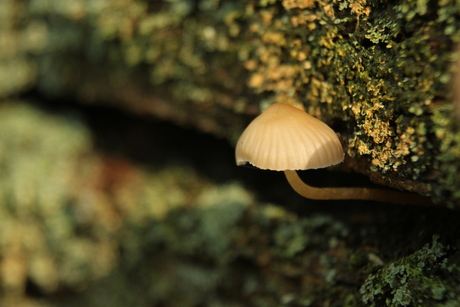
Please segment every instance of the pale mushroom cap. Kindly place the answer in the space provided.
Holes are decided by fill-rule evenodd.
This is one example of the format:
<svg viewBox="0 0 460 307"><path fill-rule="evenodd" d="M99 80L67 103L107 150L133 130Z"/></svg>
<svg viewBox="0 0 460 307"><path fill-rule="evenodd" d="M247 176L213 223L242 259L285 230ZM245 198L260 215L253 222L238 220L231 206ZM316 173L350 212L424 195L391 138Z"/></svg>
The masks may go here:
<svg viewBox="0 0 460 307"><path fill-rule="evenodd" d="M291 170L301 170L323 168L342 162L344 158L342 146L336 134L328 125L297 108L285 103L278 103L268 107L265 111L252 121L241 136L237 144L235 155L237 165L242 165L248 162L258 168L278 171Z"/></svg>

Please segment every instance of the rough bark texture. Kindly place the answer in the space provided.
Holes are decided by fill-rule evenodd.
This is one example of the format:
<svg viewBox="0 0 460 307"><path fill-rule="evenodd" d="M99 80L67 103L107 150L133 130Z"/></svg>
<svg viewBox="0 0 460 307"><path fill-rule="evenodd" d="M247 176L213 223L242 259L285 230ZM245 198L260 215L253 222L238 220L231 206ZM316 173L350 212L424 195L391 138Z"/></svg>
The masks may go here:
<svg viewBox="0 0 460 307"><path fill-rule="evenodd" d="M112 1L4 0L0 2L0 169L0 306L220 306L455 306L460 304L460 263L458 233L460 198L460 134L458 126L460 97L456 84L457 43L460 39L460 5L453 1L347 1L283 0L237 1L199 0L156 1L124 0ZM154 116L235 141L248 121L268 105L282 101L302 106L311 114L330 124L340 135L348 157L336 170L361 172L377 183L430 196L436 204L433 208L354 203L324 203L298 199L283 181L257 170L234 170L231 149L211 138L155 123ZM61 111L60 102L71 101L90 107ZM131 115L98 108L101 104L116 107ZM41 100L53 100L45 110L35 107ZM31 90L27 97L14 98Z"/></svg>
<svg viewBox="0 0 460 307"><path fill-rule="evenodd" d="M89 5L82 1L33 1L29 4L4 0L6 32L3 47L3 96L34 83L41 92L48 95L74 97L82 102L111 104L140 113L149 113L181 123L193 125L204 131L235 140L248 120L242 114L253 115L271 103L285 101L304 106L309 112L331 124L341 135L351 162L343 166L368 175L379 183L431 196L438 202L447 201L452 208L459 197L459 146L452 92L449 87L456 56L454 47L459 37L458 23L459 7L451 1L261 1L154 1L102 1Z"/></svg>

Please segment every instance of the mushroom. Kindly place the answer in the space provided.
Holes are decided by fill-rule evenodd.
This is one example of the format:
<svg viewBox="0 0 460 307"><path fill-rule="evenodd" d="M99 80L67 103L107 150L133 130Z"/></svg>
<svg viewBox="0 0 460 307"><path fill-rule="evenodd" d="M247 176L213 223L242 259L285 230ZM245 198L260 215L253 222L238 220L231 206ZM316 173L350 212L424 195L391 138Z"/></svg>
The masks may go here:
<svg viewBox="0 0 460 307"><path fill-rule="evenodd" d="M249 163L258 168L268 170L283 171L292 188L303 197L319 200L349 199L366 200L404 204L427 204L431 203L428 198L415 194L392 190L359 187L345 188L334 187L328 188L318 188L309 186L300 179L296 170L302 170L323 168L340 163L345 159L341 143L337 135L329 126L300 109L286 103L276 103L269 107L251 122L241 136L237 143L235 155L237 165L243 165Z"/></svg>

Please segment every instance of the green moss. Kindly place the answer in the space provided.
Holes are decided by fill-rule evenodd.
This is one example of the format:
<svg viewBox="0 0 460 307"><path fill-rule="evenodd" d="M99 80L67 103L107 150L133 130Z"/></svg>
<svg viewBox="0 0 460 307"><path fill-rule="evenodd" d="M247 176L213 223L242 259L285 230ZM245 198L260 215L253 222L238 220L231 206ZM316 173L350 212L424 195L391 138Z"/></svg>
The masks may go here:
<svg viewBox="0 0 460 307"><path fill-rule="evenodd" d="M78 287L89 279L89 275L99 276L104 275L111 266L107 258L112 258L104 245L97 247L84 238L73 239L77 216L72 213L72 203L78 202L78 198L73 189L83 187L84 183L78 178L85 177L92 172L93 163L89 160L87 165L80 166L82 157L87 153L91 145L91 141L88 131L78 121L71 118L63 119L47 115L19 102L3 105L0 110L0 140L1 144L0 157L2 173L0 180L1 215L4 220L1 224L1 234L2 258L13 267L22 268L8 286L16 293L24 291L27 277L43 291L48 292L55 291L61 283L73 287ZM91 256L85 252L92 249L98 252L98 256ZM7 271L3 274L12 274Z"/></svg>
<svg viewBox="0 0 460 307"><path fill-rule="evenodd" d="M175 213L169 214L164 222L157 227L152 228L152 232L148 234L150 240L161 242L168 245L168 249L174 253L183 254L191 254L199 251L202 257L209 258L222 263L228 262L231 258L230 246L232 238L235 236L235 225L241 217L246 206L252 202L251 197L237 185L233 184L218 188L214 188L202 193L196 201L197 208L194 210L176 211L171 208L167 210Z"/></svg>
<svg viewBox="0 0 460 307"><path fill-rule="evenodd" d="M458 269L455 257L457 256L448 255L450 248L438 242L439 236L433 236L433 241L431 245L427 244L423 248L409 256L400 259L392 263L375 274L369 276L361 288L362 299L365 304L372 306L417 306L421 305L440 306L448 305L455 302L458 303L456 284ZM444 274L452 275L452 273L456 276L447 279L443 278Z"/></svg>
<svg viewBox="0 0 460 307"><path fill-rule="evenodd" d="M28 5L8 6L15 17L19 10L28 18L27 22L10 22L9 36L12 28L25 34L19 39L24 49L19 53L6 55L7 47L1 49L8 64L13 56L19 70L3 69L10 78L4 77L4 89L0 90L8 95L25 89L37 79L39 89L49 94L77 93L83 99L121 100L129 107L147 109L180 122L189 121L203 129L235 140L243 127L241 118L226 119L230 113L253 113L275 102L287 102L304 106L311 113L329 123L343 121L347 125L340 132L349 155L361 161L368 161L366 168L359 170L382 173L382 178L415 179L426 186L417 192L429 192L439 200L458 199L456 182L452 179L458 171L433 162L450 150L440 150L437 144L444 143L434 132L443 129L431 118L451 115L437 110L432 105L452 102L449 88L454 47L460 39L459 25L456 21L460 13L458 3L449 0L384 2L380 1L254 1L162 1L110 2L92 5L76 2L71 5L38 0ZM132 94L110 96L100 88L120 89L127 84L132 85ZM449 154L456 163L460 159L454 148ZM138 94L145 92L156 99L141 99ZM434 176L442 173L443 178Z"/></svg>
<svg viewBox="0 0 460 307"><path fill-rule="evenodd" d="M29 284L42 294L40 300L26 298L40 306L148 306L164 304L176 306L216 305L275 306L283 305L318 306L333 302L332 306L386 305L391 306L416 306L423 303L441 306L453 305L458 299L456 289L460 276L457 242L443 243L453 234L448 224L456 218L451 212L439 212L435 215L420 211L414 222L409 218L415 211L405 211L400 207L375 212L371 210L343 216L309 211L308 216L300 216L278 205L261 203L238 182L229 182L218 185L198 173L192 168L179 163L171 165L138 165L124 158L99 153L93 146L91 134L79 118L70 114L50 114L16 101L0 108L0 156L2 175L0 179L0 217L0 277L2 281L0 304L10 306L9 301L24 302ZM432 242L423 246L423 235L434 233L433 229L439 230L442 236L434 236ZM407 242L407 236L421 242Z"/></svg>
<svg viewBox="0 0 460 307"><path fill-rule="evenodd" d="M0 107L0 166L2 173L0 180L0 193L2 222L0 226L0 253L1 305L9 306L10 301L22 305L28 282L45 296L59 293L63 290L80 292L97 280L114 275L116 283L126 283L126 276L120 277L115 270L120 260L120 250L124 251L127 267L131 268L145 261L139 249L161 245L166 246L170 255L196 256L223 266L234 260L234 240L240 234L237 225L253 199L239 184L231 183L218 187L199 176L192 169L182 166L151 170L137 167L122 160L97 153L93 147L91 134L77 117L70 115L50 115L18 100ZM202 289L208 289L225 276L223 272L183 262L175 267L177 281L160 287L146 279L146 286L151 287L149 293L157 300L164 298L172 301L178 287L182 296L177 300L178 305L184 297L202 296ZM121 302L143 302L136 296L124 291L118 297ZM155 270L164 271L162 262Z"/></svg>
<svg viewBox="0 0 460 307"><path fill-rule="evenodd" d="M439 175L438 182L440 188L435 191L439 198L456 199L460 198L460 192L457 188L451 190L446 187L456 187L460 186L460 165L457 163L460 156L460 134L458 130L458 125L452 115L454 112L452 105L443 105L438 107L433 111L432 122L434 123L433 132L437 138L437 147L439 150L439 154L435 163L436 169L439 170Z"/></svg>
<svg viewBox="0 0 460 307"><path fill-rule="evenodd" d="M427 152L423 147L425 137L418 135L411 137L405 135L405 131L410 124L394 126L395 114L404 114L410 120L409 112L420 116L426 109L425 102L432 100L436 90L433 67L424 63L439 61L429 48L425 48L424 37L422 31L398 43L394 41L401 31L406 31L405 26L410 27L396 18L397 6L384 8L373 4L355 4L349 3L348 7L356 14L354 29L349 19L344 23L340 22L330 23L331 19L339 20L346 17L347 10L331 4L319 8L301 11L289 11L285 13L292 20L290 25L301 29L311 40L307 52L303 41L298 39L296 32L286 37L285 48L289 48L289 54L280 48L276 50L273 46L273 57L278 57L280 53L293 60L300 55L303 62L308 64L308 68L288 77L292 80L286 88L274 88L275 95L280 96L280 100L290 99L295 103L304 103L313 114L318 114L318 108L323 109L333 108L331 115L346 119L351 118L356 122L355 134L349 134L349 155L365 154L371 156L375 171L388 171L397 169L404 176L404 165L408 163L412 155ZM259 70L265 70L265 79L270 78L270 71L275 72L282 68L270 67L267 73L267 65L262 62ZM420 169L420 173L429 165L427 161L418 161L416 168L412 162L410 169ZM298 24L308 14L313 22L309 24ZM265 28L283 30L274 21ZM367 39L369 44L358 43L356 39ZM316 21L325 21L321 27L317 26ZM268 91L273 85L262 84ZM282 83L288 81L281 79L271 81ZM427 78L427 85L423 84L423 77ZM271 50L264 45L262 50ZM419 174L412 174L417 179ZM332 105L327 107L322 104ZM285 60L281 63L290 62ZM378 13L379 17L373 15Z"/></svg>
<svg viewBox="0 0 460 307"><path fill-rule="evenodd" d="M450 101L448 86L450 78L450 61L459 31L458 26L454 21L458 10L453 2L441 2L428 8L427 1L408 1L397 3L385 3L374 1L348 1L336 2L322 1L316 6L300 1L282 1L283 6L267 6L252 20L253 28L259 36L259 44L246 62L253 74L249 83L258 93L267 93L261 109L268 103L283 102L303 104L310 113L332 123L332 118L339 118L349 123L347 131L341 131L342 136L348 145L347 152L352 157L368 157L372 171L415 180L425 181L439 198L450 190L458 190L458 183L450 179L440 184L430 180L439 169L433 163L433 157L439 157L438 139L434 138L431 131L438 129L437 123L430 120L435 111L431 106L436 100ZM455 167L448 171L450 177L457 177L458 171ZM452 147L452 162L460 159ZM443 113L444 117L447 121L450 115ZM457 135L455 128L450 134Z"/></svg>

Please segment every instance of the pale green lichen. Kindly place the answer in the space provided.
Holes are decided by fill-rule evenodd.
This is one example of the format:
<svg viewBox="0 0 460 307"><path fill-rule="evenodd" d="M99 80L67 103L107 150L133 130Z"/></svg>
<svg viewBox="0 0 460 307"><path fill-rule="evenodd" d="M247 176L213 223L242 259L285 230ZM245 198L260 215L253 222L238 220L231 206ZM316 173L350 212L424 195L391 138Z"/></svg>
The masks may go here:
<svg viewBox="0 0 460 307"><path fill-rule="evenodd" d="M441 306L458 303L459 299L455 284L458 276L451 276L451 278L444 279L442 274L447 274L451 275L453 271L458 272L458 269L455 257L447 256L450 248L438 242L439 236L434 236L431 245L427 244L421 249L410 256L404 257L382 269L376 274L369 276L361 288L362 299L365 304L371 306L418 306L422 305Z"/></svg>
<svg viewBox="0 0 460 307"><path fill-rule="evenodd" d="M304 104L310 113L328 120L335 117L354 124L348 126L350 131L340 131L348 144L347 153L354 157L369 157L371 171L389 173L404 178L426 181L439 196L449 190L457 190L458 184L451 180L440 185L430 179L438 171L432 161L440 152L432 132L439 128L430 118L437 110L430 106L441 98L448 103L451 98L448 93L451 59L460 28L454 21L457 11L453 2L441 1L427 9L426 1L407 1L400 3L381 3L369 1L317 1L315 5L308 1L282 1L283 7L277 5L267 6L254 18L250 27L259 37L260 43L246 62L246 66L253 74L248 84L258 92L268 94L263 103L285 102ZM460 158L453 149L454 160L458 162ZM457 169L453 168L451 172L457 174Z"/></svg>
<svg viewBox="0 0 460 307"><path fill-rule="evenodd" d="M453 45L459 41L459 5L454 1L336 1L269 0L238 2L232 1L123 1L71 2L37 0L29 2L2 2L1 21L8 38L0 41L5 74L1 96L24 92L38 77L38 88L42 93L92 97L92 91L79 89L81 78L97 75L91 82L101 89L99 72L108 84L136 84L166 98L175 111L229 109L243 114L256 105L263 108L275 102L289 102L305 106L310 113L332 124L336 118L345 123L340 132L351 156L370 158L372 170L431 184L433 194L438 200L458 199L460 143L448 91ZM360 245L370 226L357 229L328 215L296 216L279 207L258 205L239 184L227 184L219 188L189 168L181 166L155 172L144 166L127 166L127 179L111 186L97 176L104 158L93 160L88 130L76 119L51 115L27 107L2 109L10 118L2 121L3 128L1 154L10 181L4 180L5 203L1 235L4 293L18 297L23 295L28 281L42 293L54 293L61 284L75 292L91 285L79 298L95 306L166 305L186 306L199 304L222 305L229 301L249 303L255 306L349 304L382 304L402 306L430 303L441 306L458 306L457 248L436 241L403 258L406 248L391 251ZM242 127L235 122L223 128L236 139ZM158 103L154 100L143 99L142 110ZM13 21L19 10L31 20ZM392 240L405 242L400 233L392 235ZM67 170L83 171L75 179ZM439 269L446 277L429 275ZM40 169L49 170L45 182ZM361 294L356 290L366 277ZM33 151L15 155L26 147ZM19 52L14 46L24 46Z"/></svg>
<svg viewBox="0 0 460 307"><path fill-rule="evenodd" d="M401 18L413 18L406 15L398 16L399 11L427 14L422 5L419 10L413 10L403 4L397 5L383 5L365 1L336 3L324 1L317 7L296 11L292 8L305 8L304 2L284 1L285 13L278 7L271 7L271 15L278 18L261 18L256 29L261 33L269 33L274 37L284 34L283 39L266 40L261 34L262 43L253 60L259 64L250 64L254 72L250 84L256 88L274 92L273 102L288 101L305 104L310 112L319 115L320 108L333 116L356 122L356 128L353 134L348 133L349 155L370 155L374 171L397 171L404 176L410 175L415 179L419 178L430 165L430 159L426 154L431 148L426 136L407 132L408 128L421 125L429 115L428 107L437 91L446 84L436 73L445 70L449 53L445 47L443 58L439 58L439 51L426 44L426 32L432 24L428 23L423 29L415 29L412 24L402 23ZM279 74L288 63L292 66L292 73L288 75ZM412 35L403 40L397 37L403 31L411 31ZM347 10L356 16L353 21L347 14ZM286 32L286 27L303 30ZM299 39L300 34L309 40L308 46L304 39ZM396 125L396 118L404 119ZM418 116L412 123L412 114ZM424 128L416 128L417 133ZM364 37L370 44L365 44Z"/></svg>
<svg viewBox="0 0 460 307"><path fill-rule="evenodd" d="M252 202L252 198L238 185L234 184L229 184L218 188L214 188L201 193L196 200L196 209L192 211L177 212L167 217L167 221L158 227L153 228L151 233L148 235L150 240L163 242L169 246L170 252L188 254L199 250L203 258L209 258L214 259L222 264L227 262L232 258L229 249L231 242L231 238L236 235L234 226L238 221L243 213L246 206ZM175 212L171 207L169 211Z"/></svg>
<svg viewBox="0 0 460 307"><path fill-rule="evenodd" d="M17 100L0 107L0 165L2 172L0 183L1 214L2 218L0 237L0 274L2 298L0 304L7 306L11 300L21 305L29 283L44 295L61 292L64 286L68 291L82 291L92 282L107 276L114 270L120 258L119 249L123 248L126 254L132 256L129 261L139 261L138 249L146 243L139 234L141 228L148 242L161 242L168 245L169 252L180 254L189 254L200 251L202 257L208 257L224 264L232 260L232 254L229 250L237 231L235 227L248 205L253 202L252 197L236 183L216 187L203 178L199 178L193 170L182 166L178 166L156 171L142 170L119 161L95 153L90 132L77 117L70 115L52 115ZM200 278L201 270L192 264L187 270L185 264L177 270L188 284L201 284L217 273L211 270ZM154 232L144 231L152 221L156 221ZM120 172L116 175L109 172Z"/></svg>
<svg viewBox="0 0 460 307"><path fill-rule="evenodd" d="M418 301L447 307L458 300L455 286L459 277L458 247L454 241L448 244L442 243L455 233L448 227L457 217L451 212L436 211L434 215L421 210L416 220L411 219L413 212L397 207L377 213L367 207L368 213L348 207L346 213L312 212L312 207L305 207L308 216L297 215L278 205L261 203L238 182L215 183L192 167L176 161L169 165L156 161L141 165L110 152L101 153L93 144L93 133L104 139L106 135L88 129L75 113L51 114L17 101L0 108L0 156L4 177L0 178L1 217L0 246L1 306L21 305L26 300L40 306L149 306L163 304L177 306L216 305L277 306L284 304L311 306L323 305L333 301L336 306L350 306L386 304L390 306L417 306ZM432 234L435 228L440 234L427 245L422 234ZM26 297L32 285L40 295L40 299ZM422 242L407 242L407 235ZM411 249L415 252L401 257Z"/></svg>
<svg viewBox="0 0 460 307"><path fill-rule="evenodd" d="M8 62L21 61L17 71L3 70L11 79L5 78L3 93L10 94L25 90L36 80L40 90L48 94L61 95L75 91L85 99L98 97L90 86L99 79L104 88L108 84L116 88L126 84L134 84L139 92L151 89L160 99L165 99L178 110L204 110L210 112L199 124L207 130L236 139L243 126L238 120L226 121L218 111L219 107L239 113L255 113L255 106L263 107L276 102L288 102L304 106L311 114L333 124L337 118L348 125L340 131L349 155L369 162L367 169L394 178L418 180L427 186L423 192L432 190L437 199L456 190L456 182L449 179L439 185L433 175L441 171L433 163L440 153L435 131L442 128L430 120L437 110L432 104L451 102L448 89L454 46L460 39L458 22L459 8L455 1L406 1L386 3L379 1L286 0L282 1L164 1L149 3L145 1L123 2L100 1L91 5L78 0L72 4L37 0L29 5L7 6L10 16L15 16L20 12L29 18L28 22L14 24L7 18L7 33L12 39L3 42L18 42L25 49L8 55ZM94 78L80 88L79 78ZM24 34L15 40L10 27ZM4 47L0 56L8 54L11 46ZM180 113L175 119L181 122L187 115Z"/></svg>
<svg viewBox="0 0 460 307"><path fill-rule="evenodd" d="M439 172L438 184L441 187L435 191L437 197L444 199L460 199L460 190L456 188L450 189L446 187L460 187L460 167L458 163L458 160L460 156L460 134L458 124L456 120L452 115L454 112L452 105L442 105L437 107L431 119L434 124L433 132L437 138L436 143L439 153L435 163L436 168Z"/></svg>
<svg viewBox="0 0 460 307"><path fill-rule="evenodd" d="M0 110L0 136L1 144L0 157L2 173L0 180L1 215L5 220L1 225L2 265L11 266L12 257L17 263L11 268L23 268L18 272L7 271L3 274L17 274L16 280L9 285L15 293L25 291L25 283L28 278L45 292L54 291L61 283L77 287L88 279L89 275L104 276L111 267L106 257L111 258L111 253L105 250L106 246L102 245L94 250L99 254L91 256L85 252L95 248L85 238L74 239L74 221L72 216L68 214L68 204L75 201L75 190L84 185L78 178L86 175L91 169L91 164L78 168L79 161L92 145L88 131L77 121L70 118L66 120L46 115L19 102L3 105Z"/></svg>

